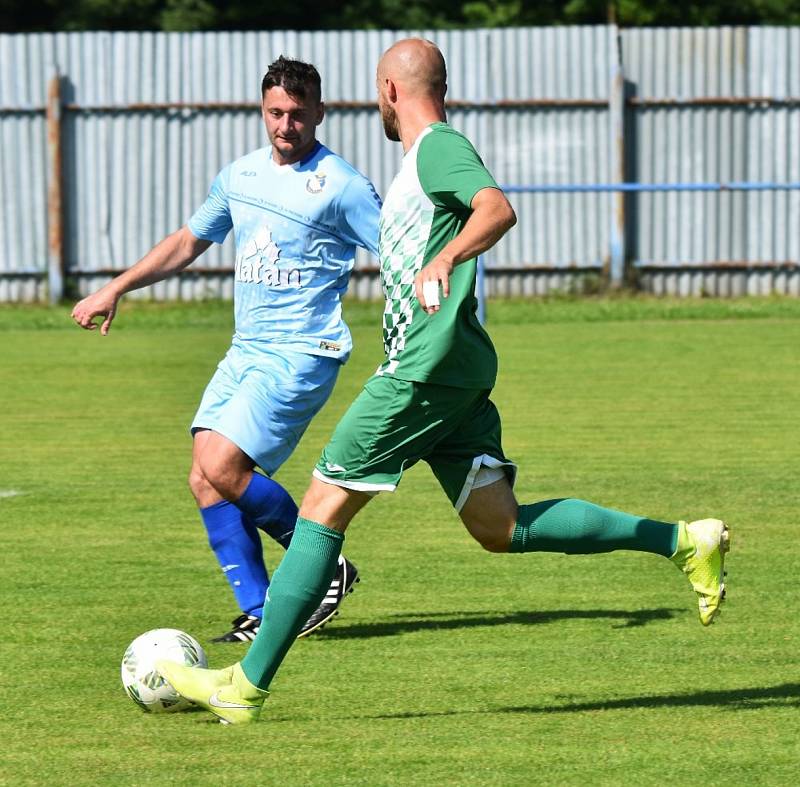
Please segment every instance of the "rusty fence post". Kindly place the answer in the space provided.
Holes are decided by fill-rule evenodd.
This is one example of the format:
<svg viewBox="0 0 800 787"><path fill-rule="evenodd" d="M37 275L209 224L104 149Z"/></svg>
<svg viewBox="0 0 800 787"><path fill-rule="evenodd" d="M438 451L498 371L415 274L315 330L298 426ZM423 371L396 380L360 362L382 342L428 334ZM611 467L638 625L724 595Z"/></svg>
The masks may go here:
<svg viewBox="0 0 800 787"><path fill-rule="evenodd" d="M625 102L625 84L623 67L617 49L617 56L612 66L610 84L609 107L610 183L622 185L625 181L625 145L624 124ZM607 279L609 286L613 289L618 289L624 284L626 251L625 244L625 194L621 189L610 192L610 243Z"/></svg>
<svg viewBox="0 0 800 787"><path fill-rule="evenodd" d="M48 226L48 266L47 273L49 301L53 304L59 302L64 294L65 270L64 237L63 239L64 214L62 152L62 121L63 107L61 91L62 80L57 65L54 65L53 74L48 84L46 115L47 141Z"/></svg>

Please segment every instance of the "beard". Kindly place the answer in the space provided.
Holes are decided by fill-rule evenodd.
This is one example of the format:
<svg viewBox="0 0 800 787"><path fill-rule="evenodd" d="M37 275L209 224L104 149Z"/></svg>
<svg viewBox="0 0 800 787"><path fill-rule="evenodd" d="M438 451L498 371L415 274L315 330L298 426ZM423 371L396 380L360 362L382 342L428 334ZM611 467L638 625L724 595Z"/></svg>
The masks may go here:
<svg viewBox="0 0 800 787"><path fill-rule="evenodd" d="M386 137L391 141L399 142L400 138L399 129L396 112L389 106L381 102L380 109L381 119Z"/></svg>

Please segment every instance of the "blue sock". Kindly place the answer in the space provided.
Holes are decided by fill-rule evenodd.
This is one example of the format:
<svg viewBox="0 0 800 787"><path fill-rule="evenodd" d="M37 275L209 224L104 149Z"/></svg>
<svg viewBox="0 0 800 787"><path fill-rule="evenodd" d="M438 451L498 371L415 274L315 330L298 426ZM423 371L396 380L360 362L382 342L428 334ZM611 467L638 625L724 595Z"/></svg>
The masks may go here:
<svg viewBox="0 0 800 787"><path fill-rule="evenodd" d="M237 507L247 515L256 526L284 547L288 548L297 520L298 508L288 492L277 482L254 471L252 477L245 491L236 503Z"/></svg>
<svg viewBox="0 0 800 787"><path fill-rule="evenodd" d="M269 582L264 560L260 536L252 521L230 502L224 500L199 510L207 531L209 543L233 591L240 609L247 614L262 617L265 597Z"/></svg>

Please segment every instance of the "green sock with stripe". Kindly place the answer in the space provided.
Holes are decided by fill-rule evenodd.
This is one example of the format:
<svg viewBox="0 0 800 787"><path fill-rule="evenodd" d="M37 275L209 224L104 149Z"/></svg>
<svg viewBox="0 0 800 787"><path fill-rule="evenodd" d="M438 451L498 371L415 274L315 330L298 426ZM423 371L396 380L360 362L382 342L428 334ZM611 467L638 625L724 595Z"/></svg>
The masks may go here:
<svg viewBox="0 0 800 787"><path fill-rule="evenodd" d="M568 498L543 501L520 507L509 550L514 553L539 551L578 554L602 553L617 550L634 550L654 553L670 557L676 552L678 525L641 517L602 507L582 500Z"/></svg>
<svg viewBox="0 0 800 787"><path fill-rule="evenodd" d="M280 664L303 626L322 601L334 576L344 537L342 533L315 522L299 517L287 551L273 575L267 594L262 622L258 634L241 663L242 670L249 681L262 689L267 689Z"/></svg>

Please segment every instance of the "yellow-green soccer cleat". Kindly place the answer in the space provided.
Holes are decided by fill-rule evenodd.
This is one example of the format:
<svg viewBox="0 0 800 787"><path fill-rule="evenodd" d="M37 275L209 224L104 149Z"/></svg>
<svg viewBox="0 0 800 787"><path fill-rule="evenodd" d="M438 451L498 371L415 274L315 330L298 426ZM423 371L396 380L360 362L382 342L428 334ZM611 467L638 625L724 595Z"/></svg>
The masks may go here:
<svg viewBox="0 0 800 787"><path fill-rule="evenodd" d="M249 682L238 663L232 666L219 670L214 670L185 666L168 660L158 660L155 664L156 671L184 698L218 716L221 722L227 724L247 724L258 720L264 700L268 695L268 691L260 689Z"/></svg>
<svg viewBox="0 0 800 787"><path fill-rule="evenodd" d="M725 585L724 558L730 547L729 528L719 519L704 519L689 523L679 522L679 532L676 552L670 559L687 575L698 597L700 621L705 626L710 625L718 614L720 606L725 598Z"/></svg>

